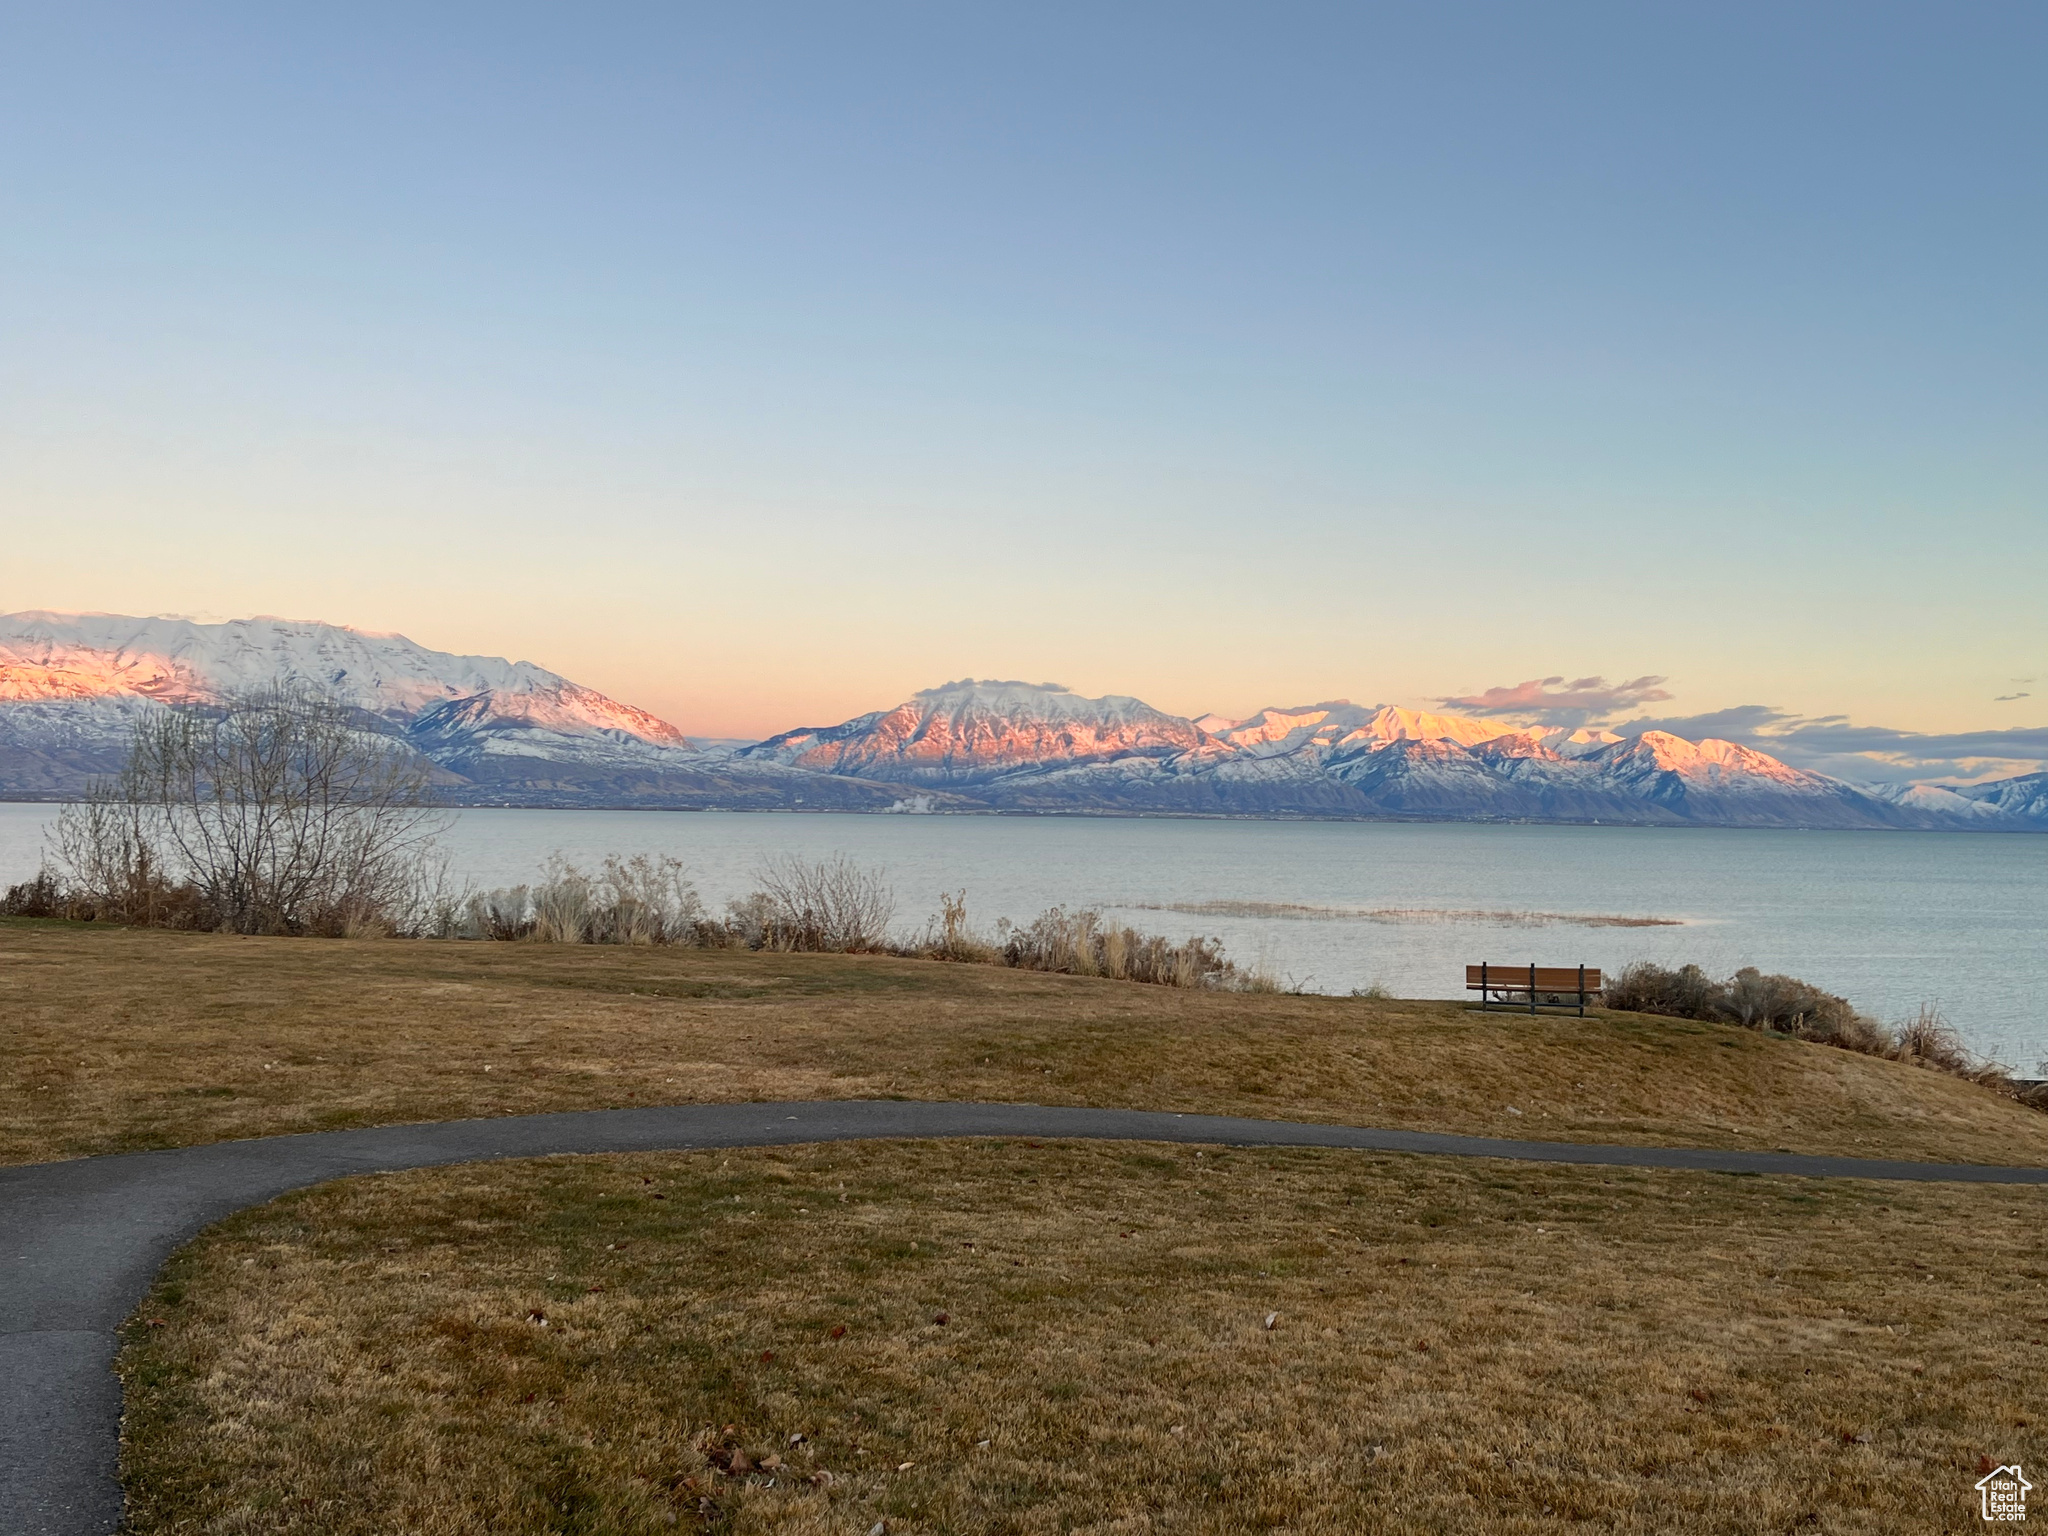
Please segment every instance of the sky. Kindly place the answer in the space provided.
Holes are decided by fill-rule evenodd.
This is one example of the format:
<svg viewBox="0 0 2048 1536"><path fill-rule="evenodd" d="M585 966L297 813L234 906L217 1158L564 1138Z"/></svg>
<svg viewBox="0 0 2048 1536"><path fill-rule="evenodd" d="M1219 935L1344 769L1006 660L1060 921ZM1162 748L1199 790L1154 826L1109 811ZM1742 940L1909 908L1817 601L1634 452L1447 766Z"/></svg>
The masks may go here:
<svg viewBox="0 0 2048 1536"><path fill-rule="evenodd" d="M2048 227L2048 10L2033 4L1291 5L102 5L0 6L0 608L314 618L398 632L440 649L530 659L708 736L747 736L842 719L959 675L1048 679L1193 715L1337 698L1718 731L1897 776L1981 776L2048 759L2048 287L2041 280Z"/></svg>

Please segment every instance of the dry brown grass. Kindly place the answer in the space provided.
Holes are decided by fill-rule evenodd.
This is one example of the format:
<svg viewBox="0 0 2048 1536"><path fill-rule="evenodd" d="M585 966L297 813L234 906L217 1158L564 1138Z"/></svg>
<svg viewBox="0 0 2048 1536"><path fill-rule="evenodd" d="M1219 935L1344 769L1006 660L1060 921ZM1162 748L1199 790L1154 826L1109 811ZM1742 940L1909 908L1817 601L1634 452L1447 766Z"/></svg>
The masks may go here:
<svg viewBox="0 0 2048 1536"><path fill-rule="evenodd" d="M2048 1377L2048 1267L2039 1244L2048 1190L1905 1186L1574 1169L1333 1153L1012 1141L541 1160L344 1181L232 1218L176 1258L127 1339L125 1468L137 1536L453 1536L457 1533L846 1532L1104 1533L1379 1532L1958 1532L1978 1528L1972 1483L1993 1461L2048 1462L2039 1384Z"/></svg>
<svg viewBox="0 0 2048 1536"><path fill-rule="evenodd" d="M2007 1163L2048 1162L2048 1117L1936 1073L1717 1024L1626 1015L1571 1018L1468 1013L1460 1004L1185 992L1103 980L891 958L558 945L271 939L13 922L0 930L0 1161L16 1162L343 1126L665 1102L885 1096L1076 1103L1365 1123L1558 1140L1716 1145Z"/></svg>

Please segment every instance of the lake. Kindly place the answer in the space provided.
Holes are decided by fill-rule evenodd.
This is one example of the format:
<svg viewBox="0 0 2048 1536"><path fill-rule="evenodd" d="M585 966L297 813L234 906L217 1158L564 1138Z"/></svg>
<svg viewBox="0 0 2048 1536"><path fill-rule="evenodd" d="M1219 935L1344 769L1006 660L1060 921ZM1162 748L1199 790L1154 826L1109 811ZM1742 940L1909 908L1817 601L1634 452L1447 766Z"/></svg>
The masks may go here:
<svg viewBox="0 0 2048 1536"><path fill-rule="evenodd" d="M1458 997L1465 962L1619 966L1631 960L1696 961L1718 976L1746 963L1806 978L1889 1020L1937 1002L1974 1047L2032 1075L2048 1051L2048 836L1506 825L1033 817L474 810L459 813L446 841L459 873L483 886L528 882L551 852L590 864L608 852L670 854L682 859L711 906L747 890L764 859L842 854L885 872L896 893L899 928L920 928L943 891L965 890L976 926L1029 918L1049 905L1099 906L1154 932L1217 935L1235 959L1264 963L1285 982L1332 994L1378 983L1399 996ZM33 874L54 805L0 803L0 883ZM1602 926L1589 919L1670 919L1670 926Z"/></svg>

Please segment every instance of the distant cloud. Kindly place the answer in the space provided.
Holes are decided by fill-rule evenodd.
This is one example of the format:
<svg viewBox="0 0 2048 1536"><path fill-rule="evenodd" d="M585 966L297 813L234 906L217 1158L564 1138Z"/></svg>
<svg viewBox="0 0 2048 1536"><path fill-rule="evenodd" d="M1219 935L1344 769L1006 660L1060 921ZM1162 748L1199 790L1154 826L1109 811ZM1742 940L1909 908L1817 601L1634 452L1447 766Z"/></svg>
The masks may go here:
<svg viewBox="0 0 2048 1536"><path fill-rule="evenodd" d="M1577 727L1599 721L1619 711L1669 699L1673 696L1662 688L1665 677L1648 675L1613 685L1596 675L1567 681L1560 675L1524 681L1511 687L1497 686L1475 695L1444 697L1438 702L1471 714L1518 717L1536 724Z"/></svg>
<svg viewBox="0 0 2048 1536"><path fill-rule="evenodd" d="M1993 702L2007 702L2027 698L2031 696L2028 692L2023 691L1995 697Z"/></svg>

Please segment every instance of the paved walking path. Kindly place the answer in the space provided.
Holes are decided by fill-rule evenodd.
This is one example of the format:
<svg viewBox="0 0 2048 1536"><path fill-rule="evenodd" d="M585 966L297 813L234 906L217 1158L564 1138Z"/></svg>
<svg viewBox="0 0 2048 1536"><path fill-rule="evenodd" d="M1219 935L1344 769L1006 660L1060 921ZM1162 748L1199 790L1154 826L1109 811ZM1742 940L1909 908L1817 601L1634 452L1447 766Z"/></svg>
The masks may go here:
<svg viewBox="0 0 2048 1536"><path fill-rule="evenodd" d="M290 1190L347 1175L508 1157L780 1144L901 1137L1033 1136L1336 1148L1738 1173L1997 1183L2048 1183L2048 1169L1935 1164L1772 1153L1538 1142L1196 1115L1035 1105L863 1101L684 1106L537 1115L266 1138L0 1169L0 1531L9 1536L103 1536L116 1530L122 1508L116 1467L121 1401L113 1366L117 1327L131 1314L169 1254L215 1220Z"/></svg>

